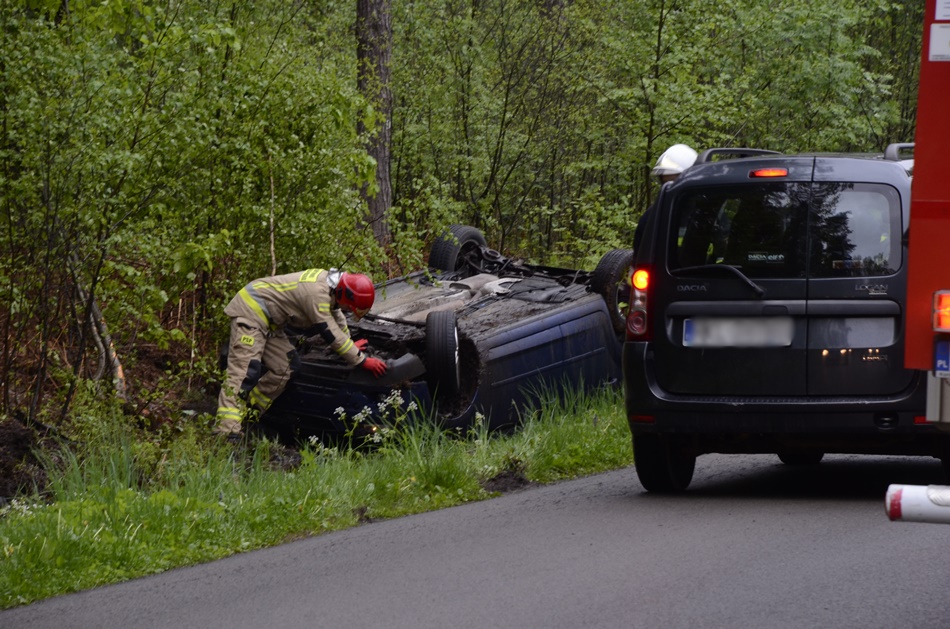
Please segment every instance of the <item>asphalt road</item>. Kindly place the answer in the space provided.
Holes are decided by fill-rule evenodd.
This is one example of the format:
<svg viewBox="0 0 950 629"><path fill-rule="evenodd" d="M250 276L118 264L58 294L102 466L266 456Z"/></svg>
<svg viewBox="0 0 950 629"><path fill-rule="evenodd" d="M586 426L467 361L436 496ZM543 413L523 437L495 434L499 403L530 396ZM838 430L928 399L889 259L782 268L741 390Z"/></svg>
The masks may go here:
<svg viewBox="0 0 950 629"><path fill-rule="evenodd" d="M685 495L666 497L644 493L631 469L526 490L484 502L359 527L211 563L0 612L0 628L183 627L217 628L284 627L488 628L741 627L927 628L950 627L950 525L889 522L883 510L884 491L889 483L929 484L942 482L939 464L928 458L830 456L815 468L789 468L772 456L715 456L700 457L693 486Z"/></svg>

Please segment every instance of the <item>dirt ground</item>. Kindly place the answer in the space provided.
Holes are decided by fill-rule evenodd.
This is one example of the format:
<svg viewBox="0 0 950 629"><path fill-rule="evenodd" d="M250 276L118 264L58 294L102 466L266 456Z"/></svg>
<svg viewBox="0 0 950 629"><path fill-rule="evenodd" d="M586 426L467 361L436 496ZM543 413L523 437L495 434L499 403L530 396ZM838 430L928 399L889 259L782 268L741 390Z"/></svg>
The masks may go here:
<svg viewBox="0 0 950 629"><path fill-rule="evenodd" d="M45 471L34 453L41 445L41 436L16 419L0 420L0 502L20 494L31 492L35 486L40 489L45 488L47 479Z"/></svg>

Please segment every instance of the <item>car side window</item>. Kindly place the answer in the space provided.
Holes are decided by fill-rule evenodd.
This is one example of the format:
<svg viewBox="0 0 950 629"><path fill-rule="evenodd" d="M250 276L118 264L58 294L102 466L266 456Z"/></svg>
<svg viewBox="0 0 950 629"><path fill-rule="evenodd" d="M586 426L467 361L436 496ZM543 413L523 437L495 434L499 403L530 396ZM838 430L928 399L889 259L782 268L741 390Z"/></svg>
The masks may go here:
<svg viewBox="0 0 950 629"><path fill-rule="evenodd" d="M901 232L901 208L899 196L892 187L880 184L848 184L816 183L811 220L813 237L812 266L810 273L813 277L859 277L889 275L897 272L902 263Z"/></svg>
<svg viewBox="0 0 950 629"><path fill-rule="evenodd" d="M673 214L675 241L671 243L673 253L670 257L671 270L713 264L726 264L740 268L749 278L804 278L805 223L808 189L800 184L776 183L735 187L688 190L675 201Z"/></svg>

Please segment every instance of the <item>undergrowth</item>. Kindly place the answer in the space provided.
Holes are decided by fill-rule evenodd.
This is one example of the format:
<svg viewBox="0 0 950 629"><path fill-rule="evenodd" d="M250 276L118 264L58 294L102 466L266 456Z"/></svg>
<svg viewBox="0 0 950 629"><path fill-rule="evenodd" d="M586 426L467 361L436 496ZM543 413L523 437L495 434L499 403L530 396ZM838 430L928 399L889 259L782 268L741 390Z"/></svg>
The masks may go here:
<svg viewBox="0 0 950 629"><path fill-rule="evenodd" d="M632 461L629 434L616 390L588 396L579 394L559 403L550 398L525 415L522 427L510 434L489 436L481 424L465 435L441 431L427 421L407 421L380 436L372 448L329 448L316 440L299 449L299 462L289 470L273 463L282 446L262 438L236 446L208 439L203 430L187 425L174 428L175 438L143 444L117 414L104 423L107 429L83 432L84 442L63 449L45 464L51 468L49 496L17 500L0 509L0 608L8 608L53 596L211 560L365 522L442 508L495 496L491 480L506 475L544 483L626 466Z"/></svg>

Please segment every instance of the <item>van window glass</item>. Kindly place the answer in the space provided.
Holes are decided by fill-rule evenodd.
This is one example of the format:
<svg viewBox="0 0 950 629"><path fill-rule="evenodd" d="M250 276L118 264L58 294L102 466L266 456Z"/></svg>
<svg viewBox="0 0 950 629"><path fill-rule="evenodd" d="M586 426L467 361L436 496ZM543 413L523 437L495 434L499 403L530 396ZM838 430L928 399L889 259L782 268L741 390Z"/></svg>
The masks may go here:
<svg viewBox="0 0 950 629"><path fill-rule="evenodd" d="M731 187L721 187L689 190L676 199L673 206L670 266L671 270L711 264L727 264L740 268L749 278L801 278L805 276L805 229L809 192L808 185L789 183L764 183Z"/></svg>
<svg viewBox="0 0 950 629"><path fill-rule="evenodd" d="M889 186L878 184L846 184L822 183L815 185L812 220L813 246L813 261L810 273L813 277L842 277L891 275L901 267L901 208L898 193Z"/></svg>

